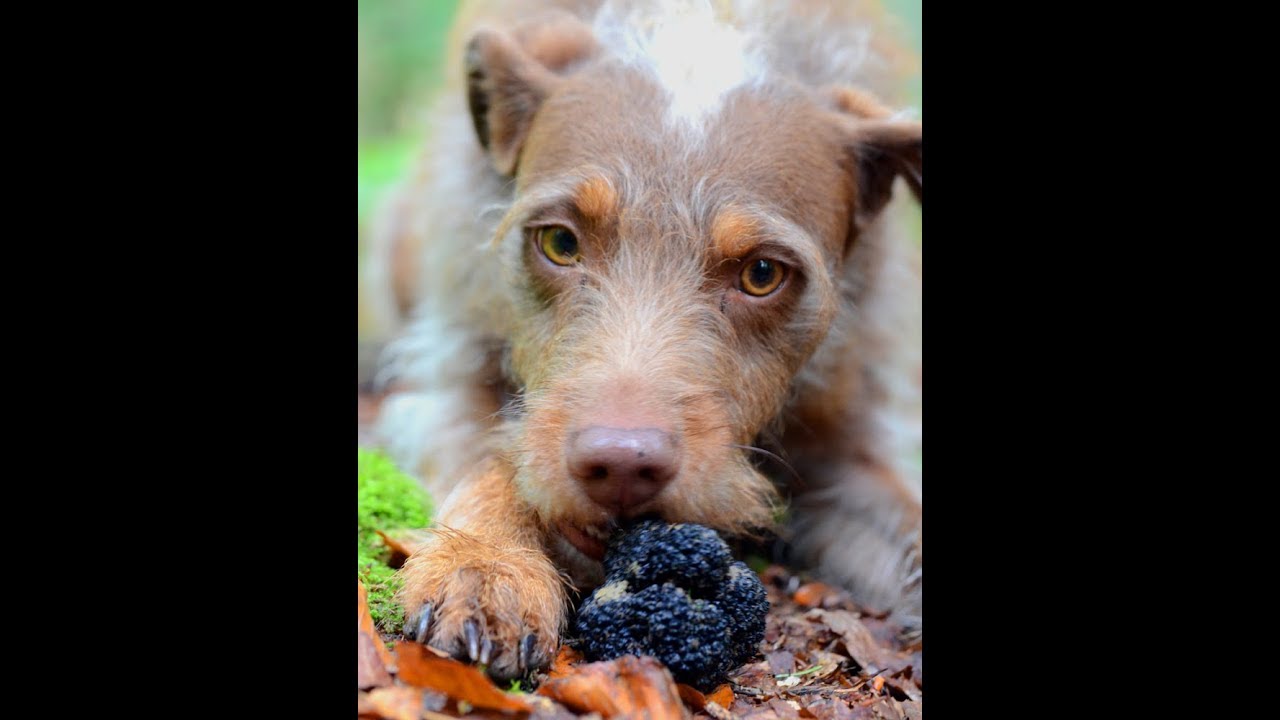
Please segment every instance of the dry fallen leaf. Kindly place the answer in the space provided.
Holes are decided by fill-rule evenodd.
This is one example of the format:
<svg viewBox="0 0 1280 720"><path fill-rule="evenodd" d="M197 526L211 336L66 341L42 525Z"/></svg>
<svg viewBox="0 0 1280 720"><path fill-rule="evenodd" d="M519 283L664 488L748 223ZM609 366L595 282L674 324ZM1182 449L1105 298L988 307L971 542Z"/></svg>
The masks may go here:
<svg viewBox="0 0 1280 720"><path fill-rule="evenodd" d="M884 677L885 683L899 700L905 698L914 701L922 700L921 690L913 677L913 668L910 664L900 670Z"/></svg>
<svg viewBox="0 0 1280 720"><path fill-rule="evenodd" d="M781 720L780 716L766 702L766 704L755 707L740 715L741 720Z"/></svg>
<svg viewBox="0 0 1280 720"><path fill-rule="evenodd" d="M541 686L537 692L582 713L597 713L605 718L623 715L620 704L614 700L615 691L609 685L609 681L595 679L596 672L592 670L582 670L579 674L553 679Z"/></svg>
<svg viewBox="0 0 1280 720"><path fill-rule="evenodd" d="M746 665L730 674L730 680L739 686L753 688L765 694L774 694L778 688L776 676L771 672L767 662L758 662Z"/></svg>
<svg viewBox="0 0 1280 720"><path fill-rule="evenodd" d="M572 674L550 680L542 685L537 692L582 713L597 712L604 718L619 717L645 717L656 720L689 718L689 714L681 700L679 691L669 672L655 659L648 657L625 656L616 660L578 666Z"/></svg>
<svg viewBox="0 0 1280 720"><path fill-rule="evenodd" d="M358 579L358 689L381 686L389 685L393 682L388 672L394 667L394 658L384 645L379 634L374 627L367 604L366 593L362 583Z"/></svg>
<svg viewBox="0 0 1280 720"><path fill-rule="evenodd" d="M535 709L528 720L591 720L590 716L584 718L562 705L546 697L535 695L526 696ZM597 715L595 720L601 720Z"/></svg>
<svg viewBox="0 0 1280 720"><path fill-rule="evenodd" d="M734 697L731 686L727 683L720 686L713 692L705 695L694 687L678 682L677 687L679 696L691 710L702 712L708 712L707 706L711 704L717 704L722 710L732 704Z"/></svg>
<svg viewBox="0 0 1280 720"><path fill-rule="evenodd" d="M361 705L370 709L374 716L388 720L419 720L422 713L422 690L415 688L403 686L377 688L367 694L364 699L367 704Z"/></svg>
<svg viewBox="0 0 1280 720"><path fill-rule="evenodd" d="M701 711L705 708L706 702L706 696L696 689L688 685L681 683L677 683L677 688L678 694L686 706L696 711Z"/></svg>
<svg viewBox="0 0 1280 720"><path fill-rule="evenodd" d="M380 657L374 640L362 631L358 631L358 640L357 644L358 652L358 689L366 689L391 685L393 681L388 671Z"/></svg>
<svg viewBox="0 0 1280 720"><path fill-rule="evenodd" d="M768 663L770 672L776 675L781 675L793 672L796 666L796 662L794 654L788 651L783 650L766 653L765 658Z"/></svg>
<svg viewBox="0 0 1280 720"><path fill-rule="evenodd" d="M568 676L574 672L574 666L582 661L583 657L580 652L566 645L562 645L559 650L556 657L553 662L551 668L546 672L549 678L556 678Z"/></svg>
<svg viewBox="0 0 1280 720"><path fill-rule="evenodd" d="M793 701L789 701L778 698L774 698L769 701L768 706L776 716L785 720L796 720L800 717L799 710L799 705Z"/></svg>
<svg viewBox="0 0 1280 720"><path fill-rule="evenodd" d="M912 710L908 709L907 705L892 698L879 698L863 706L873 713L875 717L885 720L904 720L912 715ZM919 706L913 703L914 709L918 715Z"/></svg>
<svg viewBox="0 0 1280 720"><path fill-rule="evenodd" d="M809 654L809 662L821 668L807 678L811 681L824 679L836 672L843 665L847 665L846 657L838 654L826 652L822 650L812 650Z"/></svg>
<svg viewBox="0 0 1280 720"><path fill-rule="evenodd" d="M358 578L358 629L375 639L379 654L384 664L391 668L394 664L394 658L382 642L379 634L375 628L368 608L365 588Z"/></svg>
<svg viewBox="0 0 1280 720"><path fill-rule="evenodd" d="M802 607L822 607L827 598L833 598L840 594L838 590L824 583L818 582L810 582L797 589L793 596L793 600Z"/></svg>
<svg viewBox="0 0 1280 720"><path fill-rule="evenodd" d="M887 669L901 661L901 657L877 644L871 633L853 613L839 610L832 611L815 609L806 613L805 617L823 622L834 632L841 637L849 656L868 674Z"/></svg>
<svg viewBox="0 0 1280 720"><path fill-rule="evenodd" d="M806 706L806 710L819 720L854 720L857 716L854 711L842 700L827 699L815 701Z"/></svg>
<svg viewBox="0 0 1280 720"><path fill-rule="evenodd" d="M464 702L476 708L512 713L528 713L533 709L526 701L504 693L476 668L452 659L438 657L417 643L404 641L397 644L396 649L399 679L405 683L439 692L460 703Z"/></svg>
<svg viewBox="0 0 1280 720"><path fill-rule="evenodd" d="M790 573L784 566L776 564L770 564L759 575L762 582L766 587L778 587L783 586L790 577Z"/></svg>
<svg viewBox="0 0 1280 720"><path fill-rule="evenodd" d="M735 716L728 710L717 703L709 701L704 709L706 713L716 720L732 720Z"/></svg>
<svg viewBox="0 0 1280 720"><path fill-rule="evenodd" d="M727 683L722 685L714 691L706 696L707 703L715 703L723 708L728 708L732 703L734 699L734 695L731 686Z"/></svg>
<svg viewBox="0 0 1280 720"><path fill-rule="evenodd" d="M389 535L380 530L374 529L391 551L392 555L387 564L391 567L399 569L427 538L423 531L405 530L396 531L394 535Z"/></svg>
<svg viewBox="0 0 1280 720"><path fill-rule="evenodd" d="M826 625L808 620L802 615L797 614L780 619L779 627L782 637L781 649L797 655L801 655L807 652L820 635L831 631Z"/></svg>

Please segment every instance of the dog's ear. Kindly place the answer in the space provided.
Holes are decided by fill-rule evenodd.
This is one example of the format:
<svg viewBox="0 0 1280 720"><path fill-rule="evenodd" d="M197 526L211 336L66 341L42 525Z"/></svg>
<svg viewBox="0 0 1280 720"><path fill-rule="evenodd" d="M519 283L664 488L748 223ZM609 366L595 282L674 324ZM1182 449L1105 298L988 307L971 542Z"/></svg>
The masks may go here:
<svg viewBox="0 0 1280 720"><path fill-rule="evenodd" d="M488 29L477 30L466 46L465 63L469 107L479 144L489 153L493 166L503 175L514 176L520 153L534 116L544 100L553 93L563 74L594 51L595 41L588 27L575 19L563 17L543 22L529 24L511 33Z"/></svg>
<svg viewBox="0 0 1280 720"><path fill-rule="evenodd" d="M831 92L834 102L840 113L839 121L856 176L854 180L857 190L854 212L855 227L860 230L873 221L890 201L895 180L902 177L918 201L922 203L922 125L918 122L893 119L889 110L868 94L848 88L839 88Z"/></svg>
<svg viewBox="0 0 1280 720"><path fill-rule="evenodd" d="M918 122L883 120L860 122L856 128L854 152L857 157L859 197L858 213L869 216L864 220L871 220L890 200L893 181L899 176L903 177L917 200L922 203L922 125Z"/></svg>

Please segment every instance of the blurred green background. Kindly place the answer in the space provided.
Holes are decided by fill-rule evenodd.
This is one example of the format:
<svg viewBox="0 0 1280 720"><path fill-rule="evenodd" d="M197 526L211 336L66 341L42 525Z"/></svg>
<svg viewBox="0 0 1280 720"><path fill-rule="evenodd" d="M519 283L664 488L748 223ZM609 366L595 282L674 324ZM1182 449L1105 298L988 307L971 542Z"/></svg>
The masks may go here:
<svg viewBox="0 0 1280 720"><path fill-rule="evenodd" d="M358 0L358 262L362 266L365 255L365 232L369 218L387 188L405 172L423 132L425 103L441 82L440 61L457 0ZM885 0L884 4L917 52L921 56L921 0ZM921 78L918 72L909 80L908 95L917 111L921 111ZM919 213L913 210L911 217L919 239ZM361 317L361 337L365 334Z"/></svg>

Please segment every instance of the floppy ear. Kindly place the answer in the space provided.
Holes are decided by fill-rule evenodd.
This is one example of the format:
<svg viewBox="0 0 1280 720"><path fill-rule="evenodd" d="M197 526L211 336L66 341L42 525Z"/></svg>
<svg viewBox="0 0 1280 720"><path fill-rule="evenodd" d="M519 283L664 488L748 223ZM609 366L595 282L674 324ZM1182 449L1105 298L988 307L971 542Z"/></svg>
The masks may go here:
<svg viewBox="0 0 1280 720"><path fill-rule="evenodd" d="M586 26L576 19L563 18L525 26L511 33L488 29L478 30L466 46L465 62L469 107L478 141L488 153L496 170L506 176L514 175L522 147L537 110L561 80L560 75L594 50L594 39Z"/></svg>
<svg viewBox="0 0 1280 720"><path fill-rule="evenodd" d="M854 212L855 227L860 230L874 220L891 199L894 181L902 176L918 201L922 202L922 124L917 122L890 119L891 112L868 94L847 88L840 88L833 91L836 106L841 112L840 120L854 168L857 191Z"/></svg>
<svg viewBox="0 0 1280 720"><path fill-rule="evenodd" d="M899 176L903 177L917 200L922 203L922 126L920 122L876 120L860 123L856 126L854 151L858 170L858 214L864 216L861 221L868 222L881 211L891 198L893 181Z"/></svg>

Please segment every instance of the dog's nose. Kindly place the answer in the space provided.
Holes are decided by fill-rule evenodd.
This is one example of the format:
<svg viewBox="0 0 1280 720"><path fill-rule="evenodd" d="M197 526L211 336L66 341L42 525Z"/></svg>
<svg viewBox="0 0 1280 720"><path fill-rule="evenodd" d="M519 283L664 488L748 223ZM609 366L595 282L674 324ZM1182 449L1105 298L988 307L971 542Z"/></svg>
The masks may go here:
<svg viewBox="0 0 1280 720"><path fill-rule="evenodd" d="M622 515L654 498L679 471L678 447L671 434L657 428L624 429L596 426L581 431L571 441L567 457L569 470L582 484L588 496L598 505Z"/></svg>

